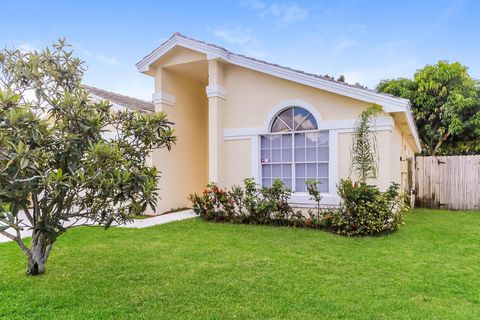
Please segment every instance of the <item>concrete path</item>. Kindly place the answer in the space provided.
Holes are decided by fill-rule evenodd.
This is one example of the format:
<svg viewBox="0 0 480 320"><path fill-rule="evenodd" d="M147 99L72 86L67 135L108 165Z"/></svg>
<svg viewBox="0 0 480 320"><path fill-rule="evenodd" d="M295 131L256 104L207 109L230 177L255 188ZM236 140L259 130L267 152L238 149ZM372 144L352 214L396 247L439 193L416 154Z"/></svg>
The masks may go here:
<svg viewBox="0 0 480 320"><path fill-rule="evenodd" d="M131 228L144 228L156 225L163 224L175 221L179 221L196 217L196 214L191 210L184 210L186 211L181 211L173 213L156 216L151 218L139 219L135 220L131 223L124 225L118 225L118 227Z"/></svg>
<svg viewBox="0 0 480 320"><path fill-rule="evenodd" d="M196 217L192 210L184 210L186 211L181 211L173 213L142 219L134 219L133 222L122 225L118 225L115 227L130 228L144 228L161 224L188 219ZM21 232L22 238L31 236L31 230L25 230ZM0 243L5 242L11 241L10 239L0 234ZM23 219L26 220L26 218Z"/></svg>

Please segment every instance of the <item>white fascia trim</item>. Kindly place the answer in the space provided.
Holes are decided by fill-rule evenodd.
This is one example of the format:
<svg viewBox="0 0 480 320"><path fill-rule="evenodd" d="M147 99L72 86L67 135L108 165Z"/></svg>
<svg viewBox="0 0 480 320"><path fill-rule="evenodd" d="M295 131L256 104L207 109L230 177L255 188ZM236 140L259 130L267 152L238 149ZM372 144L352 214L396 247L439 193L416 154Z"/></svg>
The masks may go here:
<svg viewBox="0 0 480 320"><path fill-rule="evenodd" d="M233 64L284 79L338 94L369 103L375 103L381 105L385 112L403 112L407 113L409 127L419 150L421 150L420 141L410 109L410 103L408 99L392 97L352 86L349 86L295 71L272 65L234 54L208 44L178 36L174 36L139 62L136 65L139 72L148 72L151 65L166 53L176 46L180 46L206 54L208 59L220 59Z"/></svg>
<svg viewBox="0 0 480 320"><path fill-rule="evenodd" d="M137 70L140 72L148 72L151 65L166 53L172 49L176 46L180 46L203 53L207 55L207 59L220 59L227 60L228 54L222 49L213 47L205 43L201 43L187 38L176 36L170 39L164 43L150 54L136 64Z"/></svg>
<svg viewBox="0 0 480 320"><path fill-rule="evenodd" d="M174 36L157 49L138 63L136 65L139 72L145 72L149 71L150 65L156 61L162 56L176 46L180 46L206 54L208 59L220 59L233 64L295 82L356 99L370 103L376 103L382 105L385 112L407 112L409 100L395 97L388 96L356 87L338 83L311 75L269 64L264 62L251 59L240 55L234 54L208 44L189 39L179 36Z"/></svg>
<svg viewBox="0 0 480 320"><path fill-rule="evenodd" d="M410 107L410 103L408 106L408 111L406 112L407 120L408 125L412 133L416 146L418 148L418 152L419 154L422 150L422 148L418 132Z"/></svg>
<svg viewBox="0 0 480 320"><path fill-rule="evenodd" d="M338 94L366 102L382 105L385 112L399 112L406 111L408 102L408 100L399 98L390 97L363 89L350 86L319 78L312 75L302 73L292 70L285 69L281 67L273 66L259 61L255 61L241 56L234 55L230 55L227 60L229 62L233 64L287 80L306 85L330 92Z"/></svg>
<svg viewBox="0 0 480 320"><path fill-rule="evenodd" d="M269 134L269 128L264 126L263 127L243 128L238 128L224 129L224 140L238 140L247 139L253 136L265 134ZM318 121L318 130L343 130L346 132L353 130L355 126L357 119L348 119L344 120ZM386 130L393 130L394 124L394 119L390 116L385 116L379 117L376 120L374 129L377 131Z"/></svg>
<svg viewBox="0 0 480 320"><path fill-rule="evenodd" d="M167 93L161 92L156 92L152 94L153 103L156 104L164 104L172 106L175 106L176 102L176 97Z"/></svg>
<svg viewBox="0 0 480 320"><path fill-rule="evenodd" d="M214 97L218 97L224 99L226 99L227 95L227 91L226 90L223 86L217 85L208 85L206 88L206 93L208 98Z"/></svg>

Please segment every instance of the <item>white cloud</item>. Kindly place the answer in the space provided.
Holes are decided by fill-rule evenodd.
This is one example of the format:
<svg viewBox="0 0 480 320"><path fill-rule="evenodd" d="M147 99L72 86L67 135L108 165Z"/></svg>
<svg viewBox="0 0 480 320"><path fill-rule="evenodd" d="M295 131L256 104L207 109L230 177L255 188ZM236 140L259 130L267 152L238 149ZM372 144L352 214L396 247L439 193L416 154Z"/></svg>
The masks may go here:
<svg viewBox="0 0 480 320"><path fill-rule="evenodd" d="M265 2L258 0L243 0L245 1L240 1L240 5L247 7L251 9L258 10L263 10L267 7L267 3L266 5Z"/></svg>
<svg viewBox="0 0 480 320"><path fill-rule="evenodd" d="M108 65L115 65L119 64L119 61L114 57L107 57L101 53L97 53L87 50L83 50L83 53L87 56L95 59Z"/></svg>
<svg viewBox="0 0 480 320"><path fill-rule="evenodd" d="M217 37L225 41L226 43L238 46L237 50L246 55L252 56L258 58L263 58L268 56L268 51L265 50L263 44L255 35L249 28L233 27L218 27L213 30L213 34Z"/></svg>
<svg viewBox="0 0 480 320"><path fill-rule="evenodd" d="M89 58L91 58L99 61L107 65L118 65L119 63L118 59L117 58L112 56L110 57L105 55L101 53L92 51L85 48L80 44L76 43L73 43L72 46L74 49L78 49L80 52L82 54Z"/></svg>
<svg viewBox="0 0 480 320"><path fill-rule="evenodd" d="M18 50L19 50L24 53L38 51L40 51L35 45L29 42L22 42L16 46Z"/></svg>
<svg viewBox="0 0 480 320"><path fill-rule="evenodd" d="M354 39L345 36L341 38L340 39L334 46L334 49L340 51L356 46L358 43L358 41Z"/></svg>
<svg viewBox="0 0 480 320"><path fill-rule="evenodd" d="M214 30L214 35L222 39L228 43L235 44L243 45L254 44L258 44L258 39L253 35L249 29L235 28L230 28L220 27Z"/></svg>
<svg viewBox="0 0 480 320"><path fill-rule="evenodd" d="M281 19L279 21L285 24L289 24L304 20L308 17L309 11L301 7L294 3L293 4L275 3L267 8L263 13L265 15L272 15Z"/></svg>
<svg viewBox="0 0 480 320"><path fill-rule="evenodd" d="M255 11L262 17L273 17L278 19L278 23L282 25L287 25L304 20L309 16L309 10L301 6L296 3L292 3L276 2L269 4L260 0L246 0L240 2L240 5Z"/></svg>
<svg viewBox="0 0 480 320"><path fill-rule="evenodd" d="M86 57L94 59L99 61L107 65L118 65L119 63L118 59L112 56L110 57L105 55L101 53L92 51L85 48L80 44L76 43L72 43L72 47L74 50L78 50L78 52ZM44 46L41 44L36 44L29 42L20 42L14 45L17 49L25 53L30 52L37 51L41 51L38 46Z"/></svg>

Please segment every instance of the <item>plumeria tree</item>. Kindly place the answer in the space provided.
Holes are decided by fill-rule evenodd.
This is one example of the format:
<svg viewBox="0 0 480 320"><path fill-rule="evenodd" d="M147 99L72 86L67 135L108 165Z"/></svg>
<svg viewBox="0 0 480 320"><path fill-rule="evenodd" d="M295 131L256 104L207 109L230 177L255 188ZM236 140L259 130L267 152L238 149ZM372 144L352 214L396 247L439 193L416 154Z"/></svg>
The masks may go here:
<svg viewBox="0 0 480 320"><path fill-rule="evenodd" d="M147 164L146 159L151 151L158 148L170 149L175 140L171 126L164 113L151 114L125 111L113 112L108 101L94 101L80 84L85 70L84 63L73 55L65 41L61 40L40 52L25 53L18 50L5 50L0 53L0 234L16 242L28 258L27 274L34 275L43 273L48 257L57 238L70 228L80 225L102 225L107 228L114 223L125 223L133 215L141 214L150 207L153 211L156 203L159 174L156 168ZM32 229L32 240L29 247L24 242L20 232L26 229ZM113 131L114 138L106 138L106 130Z"/></svg>

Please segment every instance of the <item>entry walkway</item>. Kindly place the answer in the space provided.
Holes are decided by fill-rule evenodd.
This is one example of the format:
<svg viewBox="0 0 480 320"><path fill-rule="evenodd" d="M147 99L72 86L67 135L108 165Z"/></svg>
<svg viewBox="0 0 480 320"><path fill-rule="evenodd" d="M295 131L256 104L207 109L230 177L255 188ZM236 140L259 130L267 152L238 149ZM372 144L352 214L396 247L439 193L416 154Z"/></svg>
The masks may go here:
<svg viewBox="0 0 480 320"><path fill-rule="evenodd" d="M186 211L181 211L143 219L134 219L133 222L122 225L118 225L115 227L130 228L144 228L161 224L188 219L196 217L192 210L184 210ZM21 232L22 238L31 236L31 230L25 230ZM0 234L0 243L5 242L11 241L10 239ZM26 217L23 218L26 220Z"/></svg>

